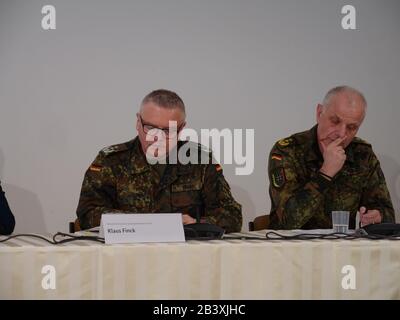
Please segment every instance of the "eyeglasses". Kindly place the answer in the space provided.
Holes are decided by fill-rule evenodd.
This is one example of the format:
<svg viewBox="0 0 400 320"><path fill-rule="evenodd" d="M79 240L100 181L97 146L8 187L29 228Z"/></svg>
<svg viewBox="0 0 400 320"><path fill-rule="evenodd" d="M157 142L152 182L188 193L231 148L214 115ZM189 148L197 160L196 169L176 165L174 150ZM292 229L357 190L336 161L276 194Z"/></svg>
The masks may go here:
<svg viewBox="0 0 400 320"><path fill-rule="evenodd" d="M183 127L184 123L176 127L173 125L172 127L166 128L160 128L144 122L140 114L138 114L142 128L143 132L152 136L158 135L157 134L158 130L164 132L165 136L168 137L173 137L177 135ZM176 124L176 121L172 121L175 122Z"/></svg>

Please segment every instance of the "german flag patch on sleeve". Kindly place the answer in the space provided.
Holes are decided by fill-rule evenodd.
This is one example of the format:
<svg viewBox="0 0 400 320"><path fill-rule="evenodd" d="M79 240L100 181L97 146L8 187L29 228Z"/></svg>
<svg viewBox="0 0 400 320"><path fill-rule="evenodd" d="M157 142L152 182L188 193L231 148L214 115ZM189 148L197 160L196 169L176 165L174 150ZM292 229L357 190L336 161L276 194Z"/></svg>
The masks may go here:
<svg viewBox="0 0 400 320"><path fill-rule="evenodd" d="M90 171L95 172L100 172L102 168L102 166L92 164L89 168Z"/></svg>
<svg viewBox="0 0 400 320"><path fill-rule="evenodd" d="M281 161L283 159L282 155L276 154L272 154L271 159L274 160Z"/></svg>

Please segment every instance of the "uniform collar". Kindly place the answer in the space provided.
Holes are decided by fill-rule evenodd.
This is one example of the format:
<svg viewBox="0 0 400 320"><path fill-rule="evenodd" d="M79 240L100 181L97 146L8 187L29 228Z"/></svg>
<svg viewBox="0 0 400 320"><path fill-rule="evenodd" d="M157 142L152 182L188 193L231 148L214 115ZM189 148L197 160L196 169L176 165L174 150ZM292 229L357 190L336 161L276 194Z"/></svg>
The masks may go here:
<svg viewBox="0 0 400 320"><path fill-rule="evenodd" d="M136 137L132 142L132 148L131 161L132 169L133 173L140 173L144 172L149 171L151 170L150 166L147 161L144 153L141 146L140 142L139 137Z"/></svg>
<svg viewBox="0 0 400 320"><path fill-rule="evenodd" d="M317 134L317 125L316 125L304 134L306 135L304 136L306 145L306 161L309 162L315 161L319 161L323 160L322 154L320 150L318 145Z"/></svg>
<svg viewBox="0 0 400 320"><path fill-rule="evenodd" d="M139 138L137 137L128 143L132 144L131 148L132 150L131 160L133 173L140 173L152 170L151 165L147 161L146 157L142 149ZM180 164L178 159L178 164L167 164L167 167L171 167L172 170L168 170L168 172L179 175L184 175L191 171L191 166L194 164L186 164L184 165ZM186 141L178 141L178 149L188 142Z"/></svg>

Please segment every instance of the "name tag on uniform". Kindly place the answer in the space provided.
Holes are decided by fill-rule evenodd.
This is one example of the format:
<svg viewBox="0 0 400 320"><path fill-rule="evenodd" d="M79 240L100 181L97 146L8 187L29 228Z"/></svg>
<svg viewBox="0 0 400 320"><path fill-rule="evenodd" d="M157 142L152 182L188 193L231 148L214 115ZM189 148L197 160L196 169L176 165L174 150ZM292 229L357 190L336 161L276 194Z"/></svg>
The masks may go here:
<svg viewBox="0 0 400 320"><path fill-rule="evenodd" d="M103 214L101 219L100 236L105 238L105 243L108 244L136 243L155 242L185 242L185 238L182 221L182 214L178 213L138 214L120 214L111 213L107 214Z"/></svg>

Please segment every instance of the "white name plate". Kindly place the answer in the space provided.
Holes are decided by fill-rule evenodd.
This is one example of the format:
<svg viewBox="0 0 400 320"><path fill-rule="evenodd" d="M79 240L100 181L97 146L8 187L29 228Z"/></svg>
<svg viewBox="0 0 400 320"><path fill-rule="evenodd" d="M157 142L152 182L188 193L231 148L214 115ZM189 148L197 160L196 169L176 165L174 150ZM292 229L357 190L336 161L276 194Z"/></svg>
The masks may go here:
<svg viewBox="0 0 400 320"><path fill-rule="evenodd" d="M103 214L101 219L100 236L105 238L105 243L108 244L133 243L156 242L185 242L185 238L182 221L182 215L178 213L136 214L120 214L111 213L107 214Z"/></svg>

